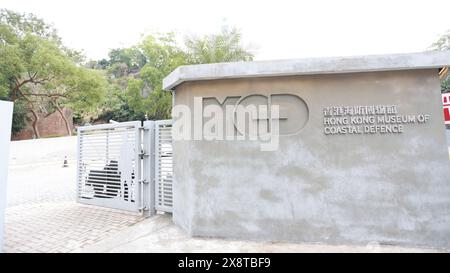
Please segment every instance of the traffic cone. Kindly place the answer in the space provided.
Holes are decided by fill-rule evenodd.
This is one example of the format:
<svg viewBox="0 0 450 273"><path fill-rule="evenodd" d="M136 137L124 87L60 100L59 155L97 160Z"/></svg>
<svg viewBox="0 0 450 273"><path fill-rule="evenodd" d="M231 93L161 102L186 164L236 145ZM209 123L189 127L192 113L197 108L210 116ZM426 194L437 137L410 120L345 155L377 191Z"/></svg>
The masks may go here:
<svg viewBox="0 0 450 273"><path fill-rule="evenodd" d="M63 164L62 168L63 167L64 168L68 167L68 163L67 156L65 156Z"/></svg>

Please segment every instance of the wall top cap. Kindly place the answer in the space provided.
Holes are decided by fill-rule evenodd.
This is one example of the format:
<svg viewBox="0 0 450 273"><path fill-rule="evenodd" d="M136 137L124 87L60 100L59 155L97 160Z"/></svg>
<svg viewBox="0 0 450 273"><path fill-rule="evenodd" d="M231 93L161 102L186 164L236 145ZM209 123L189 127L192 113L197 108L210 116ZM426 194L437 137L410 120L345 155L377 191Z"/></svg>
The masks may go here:
<svg viewBox="0 0 450 273"><path fill-rule="evenodd" d="M179 85L184 82L206 80L229 79L255 77L289 76L296 75L330 74L383 71L407 70L416 69L429 69L446 67L450 66L450 51L432 51L425 52L402 54L372 55L340 57L313 58L280 60L241 62L221 63L194 65L180 66L170 73L163 81L163 88L166 90L173 90Z"/></svg>

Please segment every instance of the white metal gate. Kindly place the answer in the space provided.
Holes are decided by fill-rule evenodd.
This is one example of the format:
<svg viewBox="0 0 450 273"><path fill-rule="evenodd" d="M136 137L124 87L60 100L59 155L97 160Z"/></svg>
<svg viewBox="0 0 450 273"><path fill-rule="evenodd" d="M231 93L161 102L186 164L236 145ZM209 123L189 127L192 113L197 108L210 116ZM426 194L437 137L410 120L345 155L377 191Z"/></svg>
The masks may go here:
<svg viewBox="0 0 450 273"><path fill-rule="evenodd" d="M78 163L77 176L78 180L77 191L77 197L79 202L89 204L133 211L139 210L139 202L141 199L139 185L141 168L139 155L141 143L140 136L140 122L128 122L127 123L100 125L82 127L78 128Z"/></svg>
<svg viewBox="0 0 450 273"><path fill-rule="evenodd" d="M172 212L172 153L171 120L162 121L146 121L142 123L138 121L101 125L87 126L78 128L78 157L77 180L77 201L82 203L132 211L140 211L149 216L157 211Z"/></svg>
<svg viewBox="0 0 450 273"><path fill-rule="evenodd" d="M168 212L172 212L173 197L172 184L173 177L172 162L173 157L172 142L172 135L171 131L172 127L172 120L163 120L161 121L156 121L155 124L155 192L155 199L156 203L155 206L156 210Z"/></svg>

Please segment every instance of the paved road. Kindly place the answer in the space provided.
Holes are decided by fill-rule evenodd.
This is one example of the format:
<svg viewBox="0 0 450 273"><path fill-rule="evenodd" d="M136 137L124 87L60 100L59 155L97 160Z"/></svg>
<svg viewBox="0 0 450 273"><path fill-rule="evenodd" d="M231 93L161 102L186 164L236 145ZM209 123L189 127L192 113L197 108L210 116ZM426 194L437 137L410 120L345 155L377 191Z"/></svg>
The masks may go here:
<svg viewBox="0 0 450 273"><path fill-rule="evenodd" d="M143 219L140 214L128 213L122 211L79 204L75 202L76 186L75 182L76 176L75 168L76 162L76 137L64 137L59 138L19 141L11 143L11 161L7 189L7 206L5 218L5 252L68 252L100 241L138 222ZM67 156L69 164L69 168L62 168L63 160Z"/></svg>

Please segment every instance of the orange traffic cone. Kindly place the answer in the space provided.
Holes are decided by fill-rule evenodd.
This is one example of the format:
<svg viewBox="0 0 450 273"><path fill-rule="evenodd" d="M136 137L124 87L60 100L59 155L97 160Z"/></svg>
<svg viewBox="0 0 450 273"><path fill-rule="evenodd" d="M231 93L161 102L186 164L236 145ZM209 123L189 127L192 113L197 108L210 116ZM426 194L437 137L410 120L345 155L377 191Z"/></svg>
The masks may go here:
<svg viewBox="0 0 450 273"><path fill-rule="evenodd" d="M68 167L68 163L67 156L65 156L63 164L62 168L63 167L64 168Z"/></svg>

